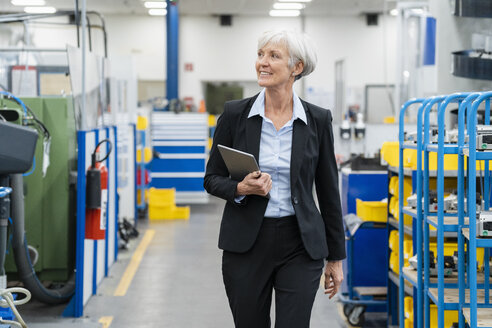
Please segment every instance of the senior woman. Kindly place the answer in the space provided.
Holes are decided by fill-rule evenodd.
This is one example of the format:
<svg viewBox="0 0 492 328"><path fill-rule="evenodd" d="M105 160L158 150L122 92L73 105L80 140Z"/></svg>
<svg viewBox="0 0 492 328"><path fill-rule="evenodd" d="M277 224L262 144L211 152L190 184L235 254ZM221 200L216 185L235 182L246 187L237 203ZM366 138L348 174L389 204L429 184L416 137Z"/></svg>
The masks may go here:
<svg viewBox="0 0 492 328"><path fill-rule="evenodd" d="M227 103L218 121L206 172L204 186L209 193L226 200L220 228L219 247L223 250L222 265L223 278L236 328L257 328L270 327L270 312L273 288L275 292L275 328L293 327L298 328L309 327L311 312L325 260L325 294L334 297L343 278L341 259L345 259L345 245L338 186L338 176L333 143L332 119L330 111L301 100L293 90L293 83L314 70L317 59L311 43L304 35L289 31L266 32L259 38L256 65L258 84L265 89L253 97ZM218 143L230 147L253 154L259 164L260 171L251 173L241 181L232 180L217 148ZM316 206L313 195L313 184L315 182L320 212Z"/></svg>

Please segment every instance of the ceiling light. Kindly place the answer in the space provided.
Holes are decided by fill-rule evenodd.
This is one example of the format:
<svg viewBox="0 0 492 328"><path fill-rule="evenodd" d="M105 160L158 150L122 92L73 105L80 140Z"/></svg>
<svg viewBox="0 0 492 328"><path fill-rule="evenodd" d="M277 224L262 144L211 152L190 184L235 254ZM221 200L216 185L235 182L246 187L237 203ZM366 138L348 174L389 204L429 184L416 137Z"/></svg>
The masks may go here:
<svg viewBox="0 0 492 328"><path fill-rule="evenodd" d="M412 12L413 13L417 15L421 15L424 14L424 10L420 8L416 8L411 10Z"/></svg>
<svg viewBox="0 0 492 328"><path fill-rule="evenodd" d="M269 15L273 17L295 17L300 15L300 11L298 10L270 10Z"/></svg>
<svg viewBox="0 0 492 328"><path fill-rule="evenodd" d="M300 10L305 8L305 5L301 3L274 3L273 6L274 9L280 10L284 10L288 9L293 10Z"/></svg>
<svg viewBox="0 0 492 328"><path fill-rule="evenodd" d="M299 2L297 3L302 2L306 3L304 2L310 2L313 0L277 0L280 2Z"/></svg>
<svg viewBox="0 0 492 328"><path fill-rule="evenodd" d="M146 1L144 4L145 8L158 9L164 9L167 7L167 3L166 2L156 1Z"/></svg>
<svg viewBox="0 0 492 328"><path fill-rule="evenodd" d="M395 9L390 10L390 15L393 16L397 16L398 14L398 9L395 8Z"/></svg>
<svg viewBox="0 0 492 328"><path fill-rule="evenodd" d="M44 6L40 7L25 7L24 10L26 13L37 14L47 14L56 13L57 9L53 7L49 7Z"/></svg>
<svg viewBox="0 0 492 328"><path fill-rule="evenodd" d="M148 13L152 16L165 16L167 14L167 10L165 9L157 9L153 8L155 9L149 9Z"/></svg>
<svg viewBox="0 0 492 328"><path fill-rule="evenodd" d="M11 4L15 6L43 6L46 4L45 0L11 0Z"/></svg>

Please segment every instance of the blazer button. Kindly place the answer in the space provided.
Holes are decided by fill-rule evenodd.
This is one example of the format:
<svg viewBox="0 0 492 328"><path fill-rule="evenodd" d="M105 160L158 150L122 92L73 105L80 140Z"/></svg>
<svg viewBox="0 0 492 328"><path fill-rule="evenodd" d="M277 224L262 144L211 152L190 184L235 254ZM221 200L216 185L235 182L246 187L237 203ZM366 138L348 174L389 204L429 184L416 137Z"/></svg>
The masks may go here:
<svg viewBox="0 0 492 328"><path fill-rule="evenodd" d="M298 200L294 195L292 198L294 204L297 205L298 204Z"/></svg>

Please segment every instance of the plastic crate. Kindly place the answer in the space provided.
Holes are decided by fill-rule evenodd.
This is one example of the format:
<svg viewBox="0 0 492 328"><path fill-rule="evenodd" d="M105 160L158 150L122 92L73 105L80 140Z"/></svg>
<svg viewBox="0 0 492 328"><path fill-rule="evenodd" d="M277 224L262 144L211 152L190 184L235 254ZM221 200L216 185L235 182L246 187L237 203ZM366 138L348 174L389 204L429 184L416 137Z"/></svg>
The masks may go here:
<svg viewBox="0 0 492 328"><path fill-rule="evenodd" d="M390 232L388 244L389 248L393 251L398 252L399 246L399 235L398 230L393 230Z"/></svg>
<svg viewBox="0 0 492 328"><path fill-rule="evenodd" d="M453 322L454 323L458 323L459 318L458 317L458 311L445 310L444 313L444 327L452 327ZM433 328L437 328L438 326L438 312L437 305L431 303L430 308L430 327Z"/></svg>
<svg viewBox="0 0 492 328"><path fill-rule="evenodd" d="M375 201L363 201L359 199L356 199L356 212L358 217L364 221L381 222L387 222L387 202Z"/></svg>
<svg viewBox="0 0 492 328"><path fill-rule="evenodd" d="M408 263L409 259L413 256L413 242L410 238L410 240L404 240L403 245L404 250L403 251L404 256L405 260L405 263Z"/></svg>
<svg viewBox="0 0 492 328"><path fill-rule="evenodd" d="M414 328L414 324L413 320L409 319L405 319L405 320L404 324L405 328Z"/></svg>
<svg viewBox="0 0 492 328"><path fill-rule="evenodd" d="M136 129L139 130L146 130L148 126L148 122L147 118L142 116L138 116L137 119L137 124Z"/></svg>
<svg viewBox="0 0 492 328"><path fill-rule="evenodd" d="M190 215L190 207L186 206L187 207L165 206L149 206L149 219L153 220L184 219L189 219Z"/></svg>
<svg viewBox="0 0 492 328"><path fill-rule="evenodd" d="M405 318L410 320L413 321L414 316L413 309L414 311L413 301L413 297L411 296L406 296L404 299L404 310Z"/></svg>
<svg viewBox="0 0 492 328"><path fill-rule="evenodd" d="M150 188L148 197L149 199L149 207L151 206L156 207L171 206L175 204L175 189L173 188L166 189Z"/></svg>
<svg viewBox="0 0 492 328"><path fill-rule="evenodd" d="M398 252L396 252L392 251L390 255L390 261L389 266L392 271L398 275L399 275L399 259Z"/></svg>

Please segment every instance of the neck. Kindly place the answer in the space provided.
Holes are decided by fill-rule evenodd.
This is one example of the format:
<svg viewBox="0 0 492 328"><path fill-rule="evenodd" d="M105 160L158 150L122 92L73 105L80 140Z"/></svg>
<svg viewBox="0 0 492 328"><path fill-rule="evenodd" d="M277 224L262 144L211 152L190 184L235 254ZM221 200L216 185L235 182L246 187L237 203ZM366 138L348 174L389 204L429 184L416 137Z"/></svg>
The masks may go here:
<svg viewBox="0 0 492 328"><path fill-rule="evenodd" d="M279 89L267 88L265 91L265 110L277 114L288 112L292 113L293 109L293 92L292 85Z"/></svg>

